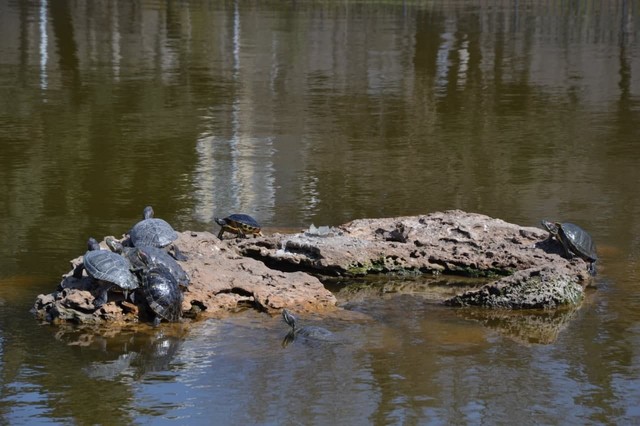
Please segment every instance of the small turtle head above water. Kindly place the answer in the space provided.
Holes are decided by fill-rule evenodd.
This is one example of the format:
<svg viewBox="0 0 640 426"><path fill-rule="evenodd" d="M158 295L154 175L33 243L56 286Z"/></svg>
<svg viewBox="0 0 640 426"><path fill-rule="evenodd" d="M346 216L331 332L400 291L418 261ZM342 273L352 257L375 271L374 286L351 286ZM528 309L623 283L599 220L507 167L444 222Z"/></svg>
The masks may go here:
<svg viewBox="0 0 640 426"><path fill-rule="evenodd" d="M293 329L295 330L295 325L296 317L292 314L286 309L283 309L282 314L283 319L285 322L287 324Z"/></svg>
<svg viewBox="0 0 640 426"><path fill-rule="evenodd" d="M330 342L336 343L341 340L332 332L322 327L314 326L309 326L297 327L296 324L297 318L290 312L286 309L283 309L282 314L284 322L292 328L285 337L282 343L283 348L287 346L299 337L307 341Z"/></svg>

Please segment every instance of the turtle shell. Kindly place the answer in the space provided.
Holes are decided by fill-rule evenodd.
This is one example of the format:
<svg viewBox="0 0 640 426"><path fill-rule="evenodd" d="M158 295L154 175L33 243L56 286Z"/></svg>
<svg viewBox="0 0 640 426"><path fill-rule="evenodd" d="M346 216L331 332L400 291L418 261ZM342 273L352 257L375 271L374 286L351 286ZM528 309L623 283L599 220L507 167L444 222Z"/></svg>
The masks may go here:
<svg viewBox="0 0 640 426"><path fill-rule="evenodd" d="M596 251L596 247L590 235L584 230L577 225L570 223L563 223L558 226L558 237L562 243L567 245L570 250L576 255L592 263L598 259Z"/></svg>
<svg viewBox="0 0 640 426"><path fill-rule="evenodd" d="M146 218L135 224L129 233L132 244L137 247L148 246L161 248L169 245L179 237L176 232L171 226L171 225L162 219L156 218Z"/></svg>
<svg viewBox="0 0 640 426"><path fill-rule="evenodd" d="M222 238L222 234L226 231L242 236L249 234L260 235L261 229L261 225L252 217L246 214L233 214L223 219L219 219L215 218L215 221L222 227L219 234L219 238Z"/></svg>
<svg viewBox="0 0 640 426"><path fill-rule="evenodd" d="M188 275L176 260L163 249L149 246L137 247L126 247L119 241L112 237L106 237L106 245L114 252L119 254L126 258L130 263L133 272L139 272L151 266L160 265L166 266L176 279L181 287L188 287L190 283L190 279ZM143 260L139 254L140 250L146 253Z"/></svg>
<svg viewBox="0 0 640 426"><path fill-rule="evenodd" d="M131 265L129 261L123 257L110 251L104 250L92 250L85 253L83 260L83 265L89 276L95 279L115 284L124 290L132 290L138 288L139 284L138 280L134 274L130 271Z"/></svg>
<svg viewBox="0 0 640 426"><path fill-rule="evenodd" d="M125 254L135 269L142 269L153 266L161 265L167 268L174 277L180 286L184 287L188 287L190 283L190 279L188 275L176 260L164 250L156 247L146 246L130 248L125 248ZM142 250L146 253L149 264L145 264L138 256L138 250Z"/></svg>
<svg viewBox="0 0 640 426"><path fill-rule="evenodd" d="M144 272L142 278L142 289L149 306L156 315L170 322L175 322L179 321L182 314L182 306L183 296L177 281L168 269L162 265L157 265L151 267Z"/></svg>

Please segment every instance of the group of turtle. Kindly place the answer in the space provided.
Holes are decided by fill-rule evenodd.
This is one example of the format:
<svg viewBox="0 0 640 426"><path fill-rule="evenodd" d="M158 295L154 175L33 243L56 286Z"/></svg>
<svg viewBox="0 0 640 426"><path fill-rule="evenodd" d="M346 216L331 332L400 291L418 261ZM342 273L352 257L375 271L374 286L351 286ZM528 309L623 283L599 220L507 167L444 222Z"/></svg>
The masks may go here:
<svg viewBox="0 0 640 426"><path fill-rule="evenodd" d="M130 293L134 299L136 293L143 295L150 310L153 322L156 326L162 319L172 322L179 321L182 315L182 288L186 288L190 282L188 275L176 260L186 260L186 258L173 243L179 237L170 224L163 220L155 217L152 207L148 206L143 211L143 219L134 225L123 243L112 237L106 237L106 243L110 250L102 250L98 242L93 238L88 239L88 251L84 254L82 263L75 268L73 276L78 279L82 277L83 270L98 283L97 294L93 303L97 309L107 302L109 293L113 291L123 291L127 301Z"/></svg>
<svg viewBox="0 0 640 426"><path fill-rule="evenodd" d="M88 239L88 251L84 254L82 263L75 268L73 276L78 279L82 278L83 270L99 285L93 304L97 309L107 302L110 292L123 292L126 301L130 295L135 299L136 292L143 295L149 308L155 325L159 324L163 319L170 322L178 322L182 315L183 290L189 286L190 280L187 274L177 261L188 260L174 243L179 236L166 220L155 218L152 206L146 206L143 212L143 218L132 227L126 239L121 242L112 237L107 237L105 241L110 250L102 250L97 240L93 238ZM246 214L233 214L225 218L215 220L221 227L218 238L222 239L224 233L228 232L243 237L250 235L261 235L261 227L255 219Z"/></svg>

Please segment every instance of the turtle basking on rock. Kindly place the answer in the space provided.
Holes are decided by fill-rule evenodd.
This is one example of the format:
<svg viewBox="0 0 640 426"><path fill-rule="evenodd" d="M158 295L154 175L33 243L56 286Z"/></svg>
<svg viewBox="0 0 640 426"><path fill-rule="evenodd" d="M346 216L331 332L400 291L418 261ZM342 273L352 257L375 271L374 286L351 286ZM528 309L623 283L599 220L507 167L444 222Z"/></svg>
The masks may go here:
<svg viewBox="0 0 640 426"><path fill-rule="evenodd" d="M568 223L550 222L542 219L542 224L546 230L550 233L550 238L555 237L563 246L565 257L570 259L572 254L581 258L589 263L588 270L592 276L596 276L596 269L595 264L598 258L595 245L589 233L573 223Z"/></svg>
<svg viewBox="0 0 640 426"><path fill-rule="evenodd" d="M137 247L126 247L119 241L112 237L107 237L105 241L107 245L113 252L121 255L127 259L131 264L133 272L140 271L151 266L162 265L166 267L175 278L180 286L184 288L188 287L190 283L190 278L177 261L164 250L156 247L147 246ZM138 252L142 250L145 252L148 258L148 265L142 261Z"/></svg>
<svg viewBox="0 0 640 426"><path fill-rule="evenodd" d="M108 299L108 291L114 288L119 289L125 292L125 300L129 292L139 287L139 280L131 271L131 265L129 261L123 257L108 250L101 250L99 243L93 238L89 238L88 243L88 251L84 254L82 263L74 269L73 276L78 279L82 278L82 271L86 270L87 274L100 284L100 290L93 303L96 308L101 307Z"/></svg>
<svg viewBox="0 0 640 426"><path fill-rule="evenodd" d="M218 238L222 239L224 232L232 233L244 239L247 235L262 236L260 224L251 216L244 214L233 214L223 219L218 218L214 218L215 222L222 227L221 228L218 234Z"/></svg>
<svg viewBox="0 0 640 426"><path fill-rule="evenodd" d="M143 250L139 250L137 254L140 260L145 266L141 272L142 291L152 313L154 326L158 326L163 319L170 322L179 322L182 316L182 309L183 295L177 281L169 269L165 266L161 264L153 264L148 254Z"/></svg>
<svg viewBox="0 0 640 426"><path fill-rule="evenodd" d="M162 219L154 218L154 211L151 206L147 206L143 211L143 219L134 225L129 232L130 243L135 247L146 247L167 248L174 258L178 260L188 260L173 243L179 236L169 223Z"/></svg>

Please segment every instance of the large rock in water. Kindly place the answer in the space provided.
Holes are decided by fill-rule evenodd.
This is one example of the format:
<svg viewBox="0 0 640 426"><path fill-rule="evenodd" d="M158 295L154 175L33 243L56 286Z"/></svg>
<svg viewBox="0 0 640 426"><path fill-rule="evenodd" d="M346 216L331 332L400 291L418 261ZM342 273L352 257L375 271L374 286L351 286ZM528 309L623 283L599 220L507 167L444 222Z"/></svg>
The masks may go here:
<svg viewBox="0 0 640 426"><path fill-rule="evenodd" d="M189 259L180 263L191 279L191 283L184 293L183 310L187 316L196 312L201 316L214 317L247 307L269 312L276 312L285 307L294 307L299 311L320 311L335 308L336 299L315 276L299 272L283 272L271 269L259 261L239 255L235 248L235 241L221 241L209 232L181 232L175 243ZM72 260L72 270L64 275L57 291L47 294L39 295L32 310L38 318L52 322L68 321L80 323L125 322L137 322L144 307L124 301L122 294L110 293L109 303L97 309L92 306L97 288L92 279L85 276L81 279L74 278L72 272L76 265L82 261L82 256ZM135 298L136 303L143 303L143 298ZM101 247L106 250L106 245L102 241Z"/></svg>
<svg viewBox="0 0 640 426"><path fill-rule="evenodd" d="M580 258L565 259L561 256L562 250L560 243L550 239L547 231L533 227L523 227L483 215L454 210L426 215L380 219L359 219L335 228L320 228L292 235L277 234L259 239L242 241L239 246L242 253L263 261L272 267L284 270L299 269L330 276L355 276L374 273L415 273L448 274L497 278L480 289L467 292L448 300L446 304L458 306L473 305L497 308L553 308L564 305L574 305L582 299L583 289L591 280L586 263Z"/></svg>
<svg viewBox="0 0 640 426"><path fill-rule="evenodd" d="M358 219L335 228L321 227L294 234L275 234L264 237L221 241L209 232L182 232L175 243L189 258L181 264L191 278L191 286L185 291L183 309L188 314L197 311L206 316L219 316L246 306L272 313L286 307L299 311L320 311L335 308L336 299L315 276L352 277L383 273L408 274L446 274L488 278L492 281L480 288L464 292L448 299L445 303L452 306L478 306L515 309L542 309L576 305L582 299L583 289L591 280L586 263L577 257L564 259L560 243L549 238L548 232L535 227L523 227L483 215L454 210L426 215L377 219ZM110 302L98 309L93 308L95 286L90 278L75 279L70 272L64 276L58 291L37 297L33 310L37 317L50 321L70 321L86 323L138 321L140 307L124 301L118 294L110 295ZM72 261L73 267L82 261L80 257Z"/></svg>

